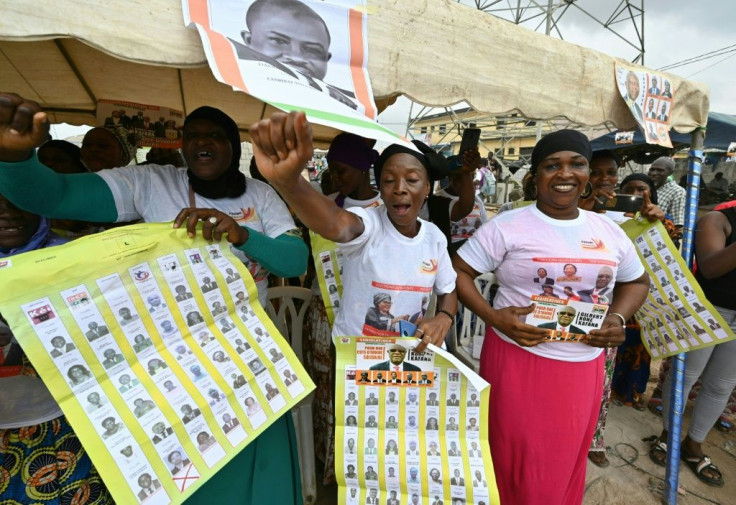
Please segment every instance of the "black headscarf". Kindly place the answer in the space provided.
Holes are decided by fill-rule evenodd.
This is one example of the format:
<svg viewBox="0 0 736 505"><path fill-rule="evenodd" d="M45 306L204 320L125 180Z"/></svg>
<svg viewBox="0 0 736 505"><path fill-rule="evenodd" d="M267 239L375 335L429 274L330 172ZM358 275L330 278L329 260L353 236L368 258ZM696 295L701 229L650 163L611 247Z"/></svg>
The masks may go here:
<svg viewBox="0 0 736 505"><path fill-rule="evenodd" d="M658 205L658 201L657 192L656 188L653 182L646 174L642 173L634 173L624 178L619 187L623 189L623 188L628 182L633 181L640 181L646 183L649 187L650 196L650 200L653 204Z"/></svg>
<svg viewBox="0 0 736 505"><path fill-rule="evenodd" d="M538 166L546 157L554 153L564 151L570 151L578 153L584 157L590 162L592 154L592 150L591 145L587 137L578 131L565 129L553 132L547 135L537 142L532 153L530 173L536 174Z"/></svg>
<svg viewBox="0 0 736 505"><path fill-rule="evenodd" d="M210 199L229 198L235 198L241 196L246 190L246 179L239 169L241 153L241 146L239 132L237 125L230 117L219 109L207 106L202 106L191 112L186 118L184 124L184 130L186 130L187 123L196 119L204 119L214 122L224 129L232 147L232 160L226 171L216 180L208 181L198 178L189 168L187 172L189 181L195 193Z"/></svg>
<svg viewBox="0 0 736 505"><path fill-rule="evenodd" d="M395 154L402 153L408 154L416 158L424 167L427 171L430 181L433 182L440 180L446 177L450 169L450 165L445 157L437 153L425 144L417 140L411 142L421 151L421 153L399 144L393 144L389 146L383 151L374 165L374 171L376 183L380 186L380 177L383 166L388 159Z"/></svg>

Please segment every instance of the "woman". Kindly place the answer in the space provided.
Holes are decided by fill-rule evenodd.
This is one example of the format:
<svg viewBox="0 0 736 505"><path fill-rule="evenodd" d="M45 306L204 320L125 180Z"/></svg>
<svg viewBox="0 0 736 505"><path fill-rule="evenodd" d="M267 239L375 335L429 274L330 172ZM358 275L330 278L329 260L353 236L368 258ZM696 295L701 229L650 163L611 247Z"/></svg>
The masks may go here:
<svg viewBox="0 0 736 505"><path fill-rule="evenodd" d="M438 430L439 428L438 422L437 418L433 417L429 417L426 424L426 430Z"/></svg>
<svg viewBox="0 0 736 505"><path fill-rule="evenodd" d="M0 365L0 441L0 458L5 469L4 478L0 478L0 497L10 503L56 504L77 501L82 505L104 505L114 503L90 459L59 407L15 340L11 330L0 315L0 348L3 352L3 361ZM7 227L0 237L0 259L35 250L58 245L66 241L50 231L49 219L18 209L0 194L0 226ZM74 365L69 368L67 376L72 384L82 383L90 377L89 371L81 365ZM58 471L45 472L48 467L71 457L76 463ZM21 404L26 408L16 408Z"/></svg>
<svg viewBox="0 0 736 505"><path fill-rule="evenodd" d="M335 481L334 460L334 408L332 400L334 393L334 353L332 349L331 330L324 302L315 280L305 331L304 353L305 357L305 367L317 386L313 404L313 413L315 444L318 457L325 462L323 482L327 484ZM372 148L375 141L349 133L341 133L334 138L326 156L329 165L333 192L329 196L339 208L364 207L381 206L380 194L371 185L371 168L379 154ZM339 291L336 284L328 284L328 289L331 296Z"/></svg>
<svg viewBox="0 0 736 505"><path fill-rule="evenodd" d="M507 504L573 504L583 502L587 451L593 436L602 394L603 364L602 349L619 345L624 339L623 324L644 301L649 285L648 278L632 244L620 228L608 219L579 209L578 201L588 182L591 149L588 139L577 131L563 130L546 135L534 148L530 172L537 193L535 204L501 214L482 227L455 255L453 263L458 274L459 299L487 324L487 332L481 356L480 374L493 385L489 408L489 436L501 502ZM590 331L585 342L545 342L546 330L522 322L534 309L531 297L539 291L539 282L528 274L542 267L561 269L569 259L575 259L582 288L595 288L599 271L603 268L613 271L615 295L600 329ZM494 270L500 286L492 308L483 298L473 283L475 276ZM582 248L581 244L592 242L601 240L607 248ZM553 285L555 295L563 297L562 286ZM533 229L534 234L518 232Z"/></svg>
<svg viewBox="0 0 736 505"><path fill-rule="evenodd" d="M247 397L244 402L246 409L246 414L250 417L261 411L260 405L255 401L253 397Z"/></svg>
<svg viewBox="0 0 736 505"><path fill-rule="evenodd" d="M461 155L451 156L448 160L451 170L448 176L449 186L434 193L437 196L447 198L449 205L448 211L450 218L451 235L450 252L457 250L477 229L476 224L481 225L489 220L482 200L476 194L473 182L476 167L480 164L480 157L479 152L475 149L467 151ZM489 170L488 175L492 177Z"/></svg>
<svg viewBox="0 0 736 505"><path fill-rule="evenodd" d="M195 237L197 222L203 222L202 233L205 239L218 241L225 237L234 252L254 274L266 270L284 277L291 277L302 274L306 265L306 246L294 232L295 226L287 208L268 186L245 178L238 169L241 149L238 127L222 110L202 106L188 115L185 121L182 151L189 169L166 166L134 166L71 176L56 174L37 162L31 151L48 137L48 121L38 104L9 93L0 93L0 158L0 170L0 186L10 199L26 208L35 208L39 213L56 217L101 222L125 221L142 218L147 222L174 221L174 227L185 226L190 236ZM285 414L274 423L188 500L190 504L215 500L233 503L301 503L301 488L294 425L290 414ZM261 302L265 307L267 275L259 273L255 278ZM248 213L247 227L243 209L253 209L257 219Z"/></svg>
<svg viewBox="0 0 736 505"><path fill-rule="evenodd" d="M386 455L398 455L398 447L396 441L392 439L389 439L387 443L386 449L385 452Z"/></svg>
<svg viewBox="0 0 736 505"><path fill-rule="evenodd" d="M429 343L440 345L454 319L457 303L454 288L455 276L448 261L446 241L437 227L418 218L423 202L429 197L431 173L446 171L445 159L435 153L421 153L395 144L384 150L374 167L384 205L367 209L353 208L348 211L336 208L329 198L318 194L300 174L313 152L311 129L303 113L278 114L254 124L250 128L258 165L262 173L281 194L305 225L325 238L337 242L344 258L343 293L342 307L332 331L333 336L350 335L398 336L398 332L366 326L365 316L374 306L374 295L387 291L383 286L392 286L391 306L400 308L397 312L411 314L421 310L422 293L437 292L437 316L422 319L415 335L423 339L415 351L422 352Z"/></svg>
<svg viewBox="0 0 736 505"><path fill-rule="evenodd" d="M199 312L195 311L192 311L187 314L186 319L187 326L191 327L192 326L202 323L204 323L204 320Z"/></svg>
<svg viewBox="0 0 736 505"><path fill-rule="evenodd" d="M39 147L37 153L39 161L53 170L58 173L66 174L85 173L87 170L81 160L81 152L79 147L69 142L62 140L49 140Z"/></svg>
<svg viewBox="0 0 736 505"><path fill-rule="evenodd" d="M702 388L695 403L687 434L681 445L681 458L693 471L700 480L711 486L724 486L723 474L702 451L702 443L721 414L736 383L736 340L705 348L691 351L686 354L686 367L683 388L685 398L698 378L702 378ZM733 295L733 287L736 280L736 208L732 207L718 211L710 212L699 219L696 226L695 251L698 267L696 277L706 297L714 306L732 330L736 331L736 299ZM663 416L664 430L652 446L649 454L652 461L661 466L666 465L667 437L669 416ZM665 382L662 399L664 412L669 412L670 390L672 386L671 372Z"/></svg>
<svg viewBox="0 0 736 505"><path fill-rule="evenodd" d="M81 150L81 161L89 172L98 172L104 169L126 166L135 158L137 149L134 135L128 133L123 126L115 127L97 127L88 131L83 138Z"/></svg>

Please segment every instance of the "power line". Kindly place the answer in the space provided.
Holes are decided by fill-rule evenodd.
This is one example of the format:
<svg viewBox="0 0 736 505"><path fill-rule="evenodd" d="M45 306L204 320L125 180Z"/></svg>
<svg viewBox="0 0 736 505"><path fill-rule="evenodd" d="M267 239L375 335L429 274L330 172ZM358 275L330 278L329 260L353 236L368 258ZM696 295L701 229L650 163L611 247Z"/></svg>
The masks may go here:
<svg viewBox="0 0 736 505"><path fill-rule="evenodd" d="M659 68L658 70L669 70L681 66L705 60L710 58L715 57L735 51L736 51L736 44L728 46L722 48L704 53L700 55L689 58L670 64L664 66Z"/></svg>
<svg viewBox="0 0 736 505"><path fill-rule="evenodd" d="M734 57L732 56L736 56L736 53L729 55L715 63L693 73L687 76L686 79L688 79L693 76L717 65L728 59Z"/></svg>

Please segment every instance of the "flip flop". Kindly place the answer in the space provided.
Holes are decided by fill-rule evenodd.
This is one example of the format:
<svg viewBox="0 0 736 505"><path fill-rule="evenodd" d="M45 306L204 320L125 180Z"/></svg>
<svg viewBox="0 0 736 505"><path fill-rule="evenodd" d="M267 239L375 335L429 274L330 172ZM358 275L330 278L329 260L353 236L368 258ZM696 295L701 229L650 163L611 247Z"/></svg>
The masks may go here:
<svg viewBox="0 0 736 505"><path fill-rule="evenodd" d="M652 462L661 467L666 467L667 453L667 443L658 439L652 442L649 452L649 456Z"/></svg>
<svg viewBox="0 0 736 505"><path fill-rule="evenodd" d="M606 468L610 465L610 461L607 459L605 451L589 451L588 458L592 463L601 468Z"/></svg>
<svg viewBox="0 0 736 505"><path fill-rule="evenodd" d="M698 457L688 457L682 454L681 458L691 469L700 480L711 486L718 487L722 487L724 484L723 476L720 470L713 464L708 456ZM707 469L716 473L717 477L709 477L702 472Z"/></svg>

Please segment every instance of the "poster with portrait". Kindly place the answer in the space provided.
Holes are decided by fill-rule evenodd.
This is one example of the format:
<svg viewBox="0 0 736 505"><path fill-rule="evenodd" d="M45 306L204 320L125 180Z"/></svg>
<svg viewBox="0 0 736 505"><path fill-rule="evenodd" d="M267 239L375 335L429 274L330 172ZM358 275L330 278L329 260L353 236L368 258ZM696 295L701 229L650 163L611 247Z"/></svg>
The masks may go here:
<svg viewBox="0 0 736 505"><path fill-rule="evenodd" d="M600 303L582 302L579 297L564 299L541 295L532 295L531 301L534 305L534 311L526 316L525 323L537 327L548 329L549 334L546 339L555 342L585 342L587 334L594 329L600 329L608 309L608 299L602 299Z"/></svg>
<svg viewBox="0 0 736 505"><path fill-rule="evenodd" d="M632 240L650 278L650 289L644 304L635 315L641 329L642 340L654 360L715 345L736 338L728 325L707 299L660 222L651 223L647 220L631 219L620 225Z"/></svg>
<svg viewBox="0 0 736 505"><path fill-rule="evenodd" d="M620 93L643 133L647 143L660 145L666 147L672 148L669 132L669 128L674 101L675 89L668 77L663 74L643 72L640 67L632 67L617 62L615 66L615 80Z"/></svg>
<svg viewBox="0 0 736 505"><path fill-rule="evenodd" d="M412 352L418 340L411 338L333 337L336 348L336 431L335 438L338 503L342 505L401 503L416 505L431 505L435 503L498 504L499 500L488 441L488 404L490 385L449 353L433 346L421 354Z"/></svg>
<svg viewBox="0 0 736 505"><path fill-rule="evenodd" d="M315 388L287 342L281 336L258 302L257 289L248 271L225 244L189 238L185 229L173 230L169 222L117 228L63 245L9 258L0 269L0 308L22 347L71 424L117 503L180 504L271 424Z"/></svg>
<svg viewBox="0 0 736 505"><path fill-rule="evenodd" d="M284 111L305 111L309 120L319 124L392 143L404 141L399 135L375 122L377 114L367 69L367 37L366 0L293 0L274 2L263 0L182 0L185 24L198 29L211 70L216 79Z"/></svg>
<svg viewBox="0 0 736 505"><path fill-rule="evenodd" d="M160 106L105 99L99 99L96 112L98 126L122 131L134 137L136 146L169 149L179 149L182 143L181 139L184 119L183 111Z"/></svg>

